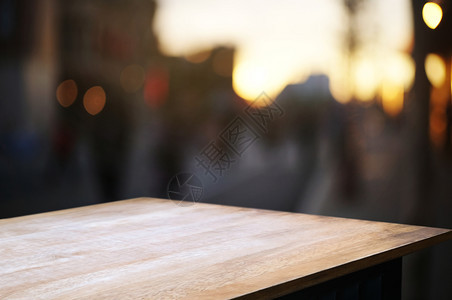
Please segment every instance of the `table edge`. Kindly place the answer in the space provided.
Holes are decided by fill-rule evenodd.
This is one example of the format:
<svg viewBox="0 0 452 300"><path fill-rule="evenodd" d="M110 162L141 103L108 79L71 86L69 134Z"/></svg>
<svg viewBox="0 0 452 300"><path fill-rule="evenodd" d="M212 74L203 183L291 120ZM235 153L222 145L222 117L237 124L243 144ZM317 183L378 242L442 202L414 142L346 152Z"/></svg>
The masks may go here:
<svg viewBox="0 0 452 300"><path fill-rule="evenodd" d="M452 240L452 230L446 229L445 232L405 245L395 248L357 260L352 261L299 278L262 289L246 294L235 297L232 299L271 299L289 294L342 276L393 260L436 245L445 241Z"/></svg>

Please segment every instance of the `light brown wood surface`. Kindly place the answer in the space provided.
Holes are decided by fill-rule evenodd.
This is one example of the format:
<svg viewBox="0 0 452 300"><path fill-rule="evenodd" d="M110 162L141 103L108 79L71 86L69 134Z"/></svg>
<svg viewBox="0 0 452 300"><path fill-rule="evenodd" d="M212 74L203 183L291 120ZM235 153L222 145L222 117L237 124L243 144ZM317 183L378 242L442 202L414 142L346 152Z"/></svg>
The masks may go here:
<svg viewBox="0 0 452 300"><path fill-rule="evenodd" d="M199 203L188 207L180 206L169 200L141 198L9 219L0 220L0 299L163 299L168 298L215 299L241 297L248 294L252 297L272 297L293 291L389 260L452 238L451 230L329 217L204 204Z"/></svg>

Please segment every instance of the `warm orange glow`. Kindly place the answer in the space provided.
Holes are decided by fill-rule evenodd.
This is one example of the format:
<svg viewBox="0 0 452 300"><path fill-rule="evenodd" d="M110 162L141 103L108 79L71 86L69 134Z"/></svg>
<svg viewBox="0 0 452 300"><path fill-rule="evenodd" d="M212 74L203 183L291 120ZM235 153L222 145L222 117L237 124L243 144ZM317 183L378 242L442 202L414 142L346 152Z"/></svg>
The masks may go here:
<svg viewBox="0 0 452 300"><path fill-rule="evenodd" d="M432 53L428 54L425 60L425 70L428 78L431 84L436 87L439 87L443 85L446 78L446 65L444 61L440 56L436 54Z"/></svg>
<svg viewBox="0 0 452 300"><path fill-rule="evenodd" d="M68 107L73 104L77 97L78 91L77 86L74 80L65 80L59 84L56 91L56 95L57 99L61 106L66 107Z"/></svg>
<svg viewBox="0 0 452 300"><path fill-rule="evenodd" d="M356 62L353 74L354 86L354 90L356 98L364 102L371 101L375 96L377 85L377 80L375 72L375 68L371 61L367 60L360 60Z"/></svg>
<svg viewBox="0 0 452 300"><path fill-rule="evenodd" d="M236 66L233 71L233 86L234 90L237 94L243 98L248 101L253 101L258 95L264 91L268 82L268 75L267 70L261 67L252 65L252 64L243 63Z"/></svg>
<svg viewBox="0 0 452 300"><path fill-rule="evenodd" d="M438 26L442 19L443 13L441 8L438 4L431 2L429 2L424 5L422 12L423 19L425 23L429 28L434 29Z"/></svg>
<svg viewBox="0 0 452 300"><path fill-rule="evenodd" d="M126 92L131 93L135 92L140 89L143 85L145 78L145 73L143 67L140 66L135 64L133 64L125 67L122 71L120 75L120 82L122 87Z"/></svg>
<svg viewBox="0 0 452 300"><path fill-rule="evenodd" d="M330 81L330 87L331 93L335 100L340 103L344 104L349 103L352 97L348 83L346 79L338 78L338 79Z"/></svg>
<svg viewBox="0 0 452 300"><path fill-rule="evenodd" d="M344 104L349 103L352 97L351 86L351 82L346 71L347 69L347 60L343 59L337 62L337 63L330 66L330 80L329 87L331 91L332 96L340 103ZM343 70L338 72L337 70Z"/></svg>
<svg viewBox="0 0 452 300"><path fill-rule="evenodd" d="M87 112L92 115L96 115L102 111L105 105L106 101L106 95L104 89L100 86L94 86L87 90L84 96L83 103L84 106Z"/></svg>
<svg viewBox="0 0 452 300"><path fill-rule="evenodd" d="M441 133L445 132L447 125L447 119L446 115L445 110L439 108L435 108L431 113L430 124L431 129L436 133Z"/></svg>
<svg viewBox="0 0 452 300"><path fill-rule="evenodd" d="M344 70L341 72L332 73L330 86L333 96L341 103L348 103L353 96L358 100L365 102L374 100L378 91L385 94L387 111L394 115L398 113L403 105L403 97L393 96L401 89L404 91L410 89L414 81L415 67L414 61L408 54L397 51L392 51L381 57L369 55L365 55L352 60L349 67L346 62L332 66L332 70ZM349 77L347 74L350 68Z"/></svg>
<svg viewBox="0 0 452 300"><path fill-rule="evenodd" d="M441 108L437 107L433 109L432 109L430 113L430 137L432 141L435 146L439 147L443 146L444 142L445 142L447 125L447 118L445 110Z"/></svg>
<svg viewBox="0 0 452 300"><path fill-rule="evenodd" d="M306 68L301 67L295 63L299 58L280 52L282 50L276 45L269 45L266 50L256 55L253 50L238 52L234 57L234 63L232 75L234 91L241 97L248 101L254 101L264 91L270 98L275 99L278 95L288 84L295 83L302 83L309 75L313 71ZM271 51L272 47L274 47L274 51Z"/></svg>
<svg viewBox="0 0 452 300"><path fill-rule="evenodd" d="M405 53L395 52L380 63L383 67L383 75L384 79L398 85L403 86L407 91L412 86L414 79L415 69L415 65L413 60L409 55Z"/></svg>
<svg viewBox="0 0 452 300"><path fill-rule="evenodd" d="M357 94L357 98L368 101L374 99L375 92L381 88L386 58L400 49L408 49L413 39L413 23L411 17L411 4L409 0L395 1L389 5L381 1L373 1L371 5L364 5L359 15L365 18L372 15L372 23L362 19L356 24L362 32L372 34L373 29L378 28L378 38L363 38L353 55L361 55L370 61L373 71L361 66L354 70L355 63L346 61L344 57L349 55L343 46L343 32L347 31L342 1L300 1L284 0L282 1L265 1L258 13L248 13L256 9L254 1L220 1L216 6L206 5L204 1L162 1L156 20L156 30L160 38L160 48L166 55L177 56L193 53L201 47L213 49L219 45L234 45L236 55L234 59L233 82L234 92L251 102L263 91L267 92L272 98L276 98L281 90L288 84L298 84L313 74L326 74L330 79L331 92L339 102L346 103ZM209 52L186 56L187 60L194 62L201 62L207 60ZM370 81L358 76L358 84L354 79L357 74L364 72ZM411 71L403 73L403 80L412 75ZM270 25L261 20L272 20ZM332 67L343 64L344 68Z"/></svg>
<svg viewBox="0 0 452 300"><path fill-rule="evenodd" d="M402 85L391 82L384 82L382 86L382 90L381 95L383 108L386 113L391 116L397 116L401 112L403 108L404 94L404 89Z"/></svg>
<svg viewBox="0 0 452 300"><path fill-rule="evenodd" d="M452 96L452 66L450 69L450 88L451 90L450 91ZM451 60L452 62L452 59ZM452 99L451 100L452 102Z"/></svg>
<svg viewBox="0 0 452 300"><path fill-rule="evenodd" d="M144 99L147 104L153 108L156 108L162 105L166 100L168 96L169 90L169 71L165 67L161 66L151 66L146 75L145 84L143 92Z"/></svg>
<svg viewBox="0 0 452 300"><path fill-rule="evenodd" d="M437 107L446 108L449 100L449 92L447 86L443 86L440 88L432 88L430 92L430 104L432 108Z"/></svg>

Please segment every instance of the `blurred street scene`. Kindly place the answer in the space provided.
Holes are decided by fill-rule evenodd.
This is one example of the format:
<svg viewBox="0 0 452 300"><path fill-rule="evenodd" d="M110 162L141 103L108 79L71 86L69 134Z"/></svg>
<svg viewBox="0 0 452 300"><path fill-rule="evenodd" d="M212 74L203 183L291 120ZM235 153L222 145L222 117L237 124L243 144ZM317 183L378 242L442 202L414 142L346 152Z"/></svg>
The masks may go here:
<svg viewBox="0 0 452 300"><path fill-rule="evenodd" d="M198 179L195 201L439 227L452 228L452 79L452 6L448 1L384 0L259 1L95 0L64 1L52 0L0 0L0 219L142 196L168 198L172 179L182 172ZM452 244L446 244L407 259L405 264L404 299L445 299L452 294Z"/></svg>

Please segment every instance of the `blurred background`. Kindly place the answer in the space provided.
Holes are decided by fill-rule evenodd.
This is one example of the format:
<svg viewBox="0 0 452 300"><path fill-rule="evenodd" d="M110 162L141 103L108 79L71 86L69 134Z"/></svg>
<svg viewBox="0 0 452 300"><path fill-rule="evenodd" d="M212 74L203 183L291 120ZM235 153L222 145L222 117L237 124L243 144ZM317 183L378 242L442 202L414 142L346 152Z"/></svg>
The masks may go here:
<svg viewBox="0 0 452 300"><path fill-rule="evenodd" d="M203 202L452 228L452 155L451 142L452 6L449 1L381 0L330 0L308 1L233 0L225 1L191 0L89 0L69 1L47 0L0 0L0 217L4 218L142 196L168 198L169 180L180 172L193 173L202 185L202 195L195 200ZM452 244L447 243L405 259L404 299L448 299L452 292Z"/></svg>

